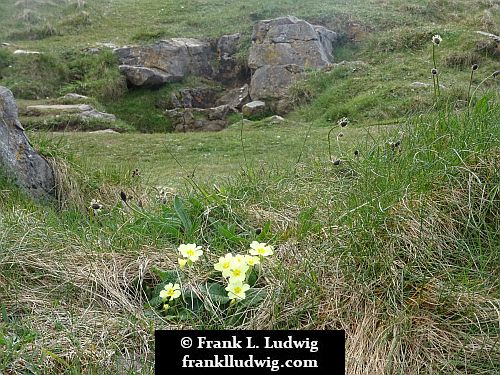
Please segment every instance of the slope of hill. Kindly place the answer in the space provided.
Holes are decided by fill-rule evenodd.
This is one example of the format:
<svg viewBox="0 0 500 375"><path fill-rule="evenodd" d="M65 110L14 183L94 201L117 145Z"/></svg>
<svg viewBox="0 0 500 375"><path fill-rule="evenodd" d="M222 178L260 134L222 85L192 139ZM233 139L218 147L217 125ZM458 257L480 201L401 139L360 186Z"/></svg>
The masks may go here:
<svg viewBox="0 0 500 375"><path fill-rule="evenodd" d="M305 1L216 0L176 1L144 0L28 1L0 2L0 41L11 44L0 49L0 83L15 91L23 114L27 104L56 101L60 95L75 91L93 96L92 105L120 116L122 127L162 134L108 134L28 132L36 146L53 164L58 176L59 204L33 202L4 176L0 176L0 374L154 374L154 329L342 329L346 331L346 374L495 374L500 372L500 167L500 118L497 44L476 30L500 34L500 1L433 0ZM239 54L246 57L252 25L256 20L292 14L341 32L343 42L335 51L336 60L358 61L337 66L330 72L315 71L291 90L297 109L278 125L266 119L249 123L238 121L220 133L165 134L165 120L158 104L174 87L151 90L125 90L114 55L108 50L89 55L83 49L108 41L120 45L176 36L212 37L240 31L246 40ZM274 254L262 260L257 272L245 278L251 287L246 298L230 304L222 275L214 270L214 264L227 253L246 253L254 240L274 246ZM178 246L187 243L200 244L205 252L199 260L180 268ZM168 281L178 282L183 293L165 309L158 293ZM442 89L439 97L433 88L432 35L443 36L436 57ZM41 51L42 55L13 55L15 49ZM336 122L345 115L351 122L342 129ZM180 85L199 84L191 77ZM41 126L24 117L28 126Z"/></svg>

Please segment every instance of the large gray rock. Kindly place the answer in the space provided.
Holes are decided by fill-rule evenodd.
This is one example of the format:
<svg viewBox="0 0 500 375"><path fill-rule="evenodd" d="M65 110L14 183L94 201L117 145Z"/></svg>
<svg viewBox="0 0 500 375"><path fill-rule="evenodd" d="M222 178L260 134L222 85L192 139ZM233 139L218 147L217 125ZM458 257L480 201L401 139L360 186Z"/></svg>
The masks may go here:
<svg viewBox="0 0 500 375"><path fill-rule="evenodd" d="M15 180L18 185L26 191L33 197L37 199L50 199L55 197L55 179L53 170L45 158L38 154L31 146L18 119L18 109L11 91L4 87L0 87L0 167L5 174Z"/></svg>
<svg viewBox="0 0 500 375"><path fill-rule="evenodd" d="M241 34L223 35L213 43L191 38L173 38L149 45L118 48L114 50L118 57L120 64L119 69L126 77L129 83L135 86L152 87L157 87L166 83L179 82L187 75L199 76L211 79L216 79L225 84L232 84L246 79L247 65L237 58Z"/></svg>
<svg viewBox="0 0 500 375"><path fill-rule="evenodd" d="M215 52L210 43L190 38L174 38L167 40L163 40L158 43L150 45L119 48L115 50L120 62L120 69L125 75L130 83L136 86L148 86L152 87L161 85L165 83L181 81L185 75L192 75L210 77L214 75L213 61L215 60Z"/></svg>
<svg viewBox="0 0 500 375"><path fill-rule="evenodd" d="M285 97L291 85L303 76L303 68L297 65L266 65L256 70L252 77L250 89L250 96L252 100L269 99L279 100Z"/></svg>
<svg viewBox="0 0 500 375"><path fill-rule="evenodd" d="M336 33L321 26L314 26L307 22L291 16L261 21L255 25L252 37L252 44L249 56L248 65L253 71L250 87L250 95L252 100L265 100L268 104L277 103L284 98L289 88L292 84L302 77L302 72L309 68L320 69L330 65L333 59L332 52L333 46L338 37ZM277 106L284 108L283 104Z"/></svg>

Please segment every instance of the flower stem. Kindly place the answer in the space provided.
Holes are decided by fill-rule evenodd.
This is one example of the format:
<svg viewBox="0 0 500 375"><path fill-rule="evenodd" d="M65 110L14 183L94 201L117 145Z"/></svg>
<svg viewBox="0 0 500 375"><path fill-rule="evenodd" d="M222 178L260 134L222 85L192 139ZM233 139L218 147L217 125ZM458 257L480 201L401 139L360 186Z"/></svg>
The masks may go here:
<svg viewBox="0 0 500 375"><path fill-rule="evenodd" d="M437 72L437 68L435 54L435 46L433 43L432 48L432 56L433 60L434 68ZM440 90L438 73L437 75L436 73L436 81L437 95L439 98L440 94Z"/></svg>
<svg viewBox="0 0 500 375"><path fill-rule="evenodd" d="M474 71L472 68L471 73L469 84L467 96L467 117L470 117L470 109L471 101L472 101L470 97L471 88L473 79Z"/></svg>
<svg viewBox="0 0 500 375"><path fill-rule="evenodd" d="M469 106L474 97L476 92L481 85L490 78L495 77L497 72L494 72L482 80L475 89L472 94L470 98Z"/></svg>
<svg viewBox="0 0 500 375"><path fill-rule="evenodd" d="M332 131L334 130L335 126L333 127L329 130L327 137L328 139L328 144L329 158L330 162L332 160L331 145L331 141L330 136Z"/></svg>

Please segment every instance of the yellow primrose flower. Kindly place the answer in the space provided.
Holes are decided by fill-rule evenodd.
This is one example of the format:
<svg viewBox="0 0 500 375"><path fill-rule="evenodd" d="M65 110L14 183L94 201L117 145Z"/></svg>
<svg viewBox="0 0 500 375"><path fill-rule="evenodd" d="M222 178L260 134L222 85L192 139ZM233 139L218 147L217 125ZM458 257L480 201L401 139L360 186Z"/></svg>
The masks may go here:
<svg viewBox="0 0 500 375"><path fill-rule="evenodd" d="M220 257L218 263L214 264L214 269L218 271L222 272L223 277L229 277L231 273L231 265L232 267L234 257L230 252L223 257Z"/></svg>
<svg viewBox="0 0 500 375"><path fill-rule="evenodd" d="M180 258L178 258L178 263L180 267L181 271L183 269L188 261L188 259Z"/></svg>
<svg viewBox="0 0 500 375"><path fill-rule="evenodd" d="M177 298L181 295L180 288L179 284L175 283L177 284L168 283L160 293L159 295L163 300L167 300L169 297L171 301L172 300Z"/></svg>
<svg viewBox="0 0 500 375"><path fill-rule="evenodd" d="M232 262L232 268L237 268L245 265L246 263L245 256L240 254L239 254L235 256L234 255Z"/></svg>
<svg viewBox="0 0 500 375"><path fill-rule="evenodd" d="M250 246L251 247L250 251L249 251L251 255L260 256L266 257L274 254L274 247L265 243L260 243L256 241L253 241Z"/></svg>
<svg viewBox="0 0 500 375"><path fill-rule="evenodd" d="M249 255L245 255L245 260L247 265L251 267L255 266L256 264L260 264L260 258L256 256Z"/></svg>
<svg viewBox="0 0 500 375"><path fill-rule="evenodd" d="M184 257L193 262L197 261L202 254L203 254L203 250L201 250L201 246L197 246L194 242L193 244L181 244L178 249L179 253Z"/></svg>
<svg viewBox="0 0 500 375"><path fill-rule="evenodd" d="M243 284L243 282L241 281L231 281L227 287L224 289L229 292L228 293L228 297L234 300L235 299L242 300L246 298L246 291L251 287L247 284Z"/></svg>
<svg viewBox="0 0 500 375"><path fill-rule="evenodd" d="M246 276L246 272L248 271L249 267L245 264L242 265L238 267L231 267L229 275L230 281L239 281L243 282L245 280Z"/></svg>

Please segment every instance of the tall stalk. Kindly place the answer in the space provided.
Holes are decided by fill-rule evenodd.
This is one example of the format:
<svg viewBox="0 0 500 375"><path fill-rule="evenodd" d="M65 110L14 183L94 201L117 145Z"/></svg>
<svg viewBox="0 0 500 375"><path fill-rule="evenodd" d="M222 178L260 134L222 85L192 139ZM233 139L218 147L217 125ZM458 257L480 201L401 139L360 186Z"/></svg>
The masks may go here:
<svg viewBox="0 0 500 375"><path fill-rule="evenodd" d="M435 54L435 44L433 44L432 47L432 56L433 60L434 68L437 72L437 68ZM440 94L439 76L437 73L435 78L436 82L435 89L437 89L437 95L439 98Z"/></svg>

